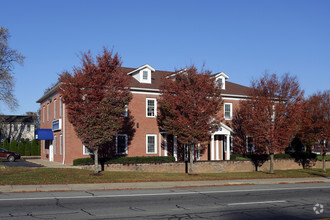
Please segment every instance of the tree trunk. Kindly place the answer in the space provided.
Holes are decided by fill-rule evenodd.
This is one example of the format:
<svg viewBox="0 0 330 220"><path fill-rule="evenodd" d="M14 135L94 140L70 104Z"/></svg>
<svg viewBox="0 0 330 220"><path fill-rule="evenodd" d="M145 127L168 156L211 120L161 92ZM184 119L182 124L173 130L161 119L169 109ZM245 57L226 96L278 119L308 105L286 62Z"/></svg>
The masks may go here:
<svg viewBox="0 0 330 220"><path fill-rule="evenodd" d="M193 151L194 145L190 145L189 147L190 157L190 164L189 173L193 173L194 172L193 165L194 155Z"/></svg>
<svg viewBox="0 0 330 220"><path fill-rule="evenodd" d="M326 172L326 153L324 150L322 157L322 166L323 172Z"/></svg>
<svg viewBox="0 0 330 220"><path fill-rule="evenodd" d="M98 172L98 148L97 146L95 150L94 148L94 174L98 174L99 170Z"/></svg>
<svg viewBox="0 0 330 220"><path fill-rule="evenodd" d="M273 174L274 174L274 153L270 153L270 173Z"/></svg>

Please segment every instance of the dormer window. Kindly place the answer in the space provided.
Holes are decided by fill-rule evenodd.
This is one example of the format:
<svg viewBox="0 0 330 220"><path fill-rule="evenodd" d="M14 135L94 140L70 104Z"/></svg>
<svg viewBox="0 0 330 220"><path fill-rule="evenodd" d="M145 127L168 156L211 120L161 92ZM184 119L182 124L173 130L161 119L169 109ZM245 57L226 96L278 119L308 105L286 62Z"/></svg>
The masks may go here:
<svg viewBox="0 0 330 220"><path fill-rule="evenodd" d="M216 85L220 88L222 88L223 83L223 79L222 78L218 78L216 81Z"/></svg>
<svg viewBox="0 0 330 220"><path fill-rule="evenodd" d="M221 72L219 73L218 73L214 75L215 79L216 86L224 90L225 90L225 86L226 80L227 79L230 77L225 74L226 73Z"/></svg>
<svg viewBox="0 0 330 220"><path fill-rule="evenodd" d="M139 83L144 83L151 84L152 82L152 76L151 78L152 72L155 72L155 69L150 66L147 64L145 65L140 67L126 74L133 76Z"/></svg>
<svg viewBox="0 0 330 220"><path fill-rule="evenodd" d="M143 71L143 80L148 80L148 71Z"/></svg>

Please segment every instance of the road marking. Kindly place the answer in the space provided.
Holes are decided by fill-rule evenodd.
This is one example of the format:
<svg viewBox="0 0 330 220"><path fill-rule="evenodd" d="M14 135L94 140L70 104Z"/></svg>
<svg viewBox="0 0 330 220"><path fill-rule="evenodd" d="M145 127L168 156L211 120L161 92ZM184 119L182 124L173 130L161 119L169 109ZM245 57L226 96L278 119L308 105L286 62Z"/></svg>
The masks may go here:
<svg viewBox="0 0 330 220"><path fill-rule="evenodd" d="M227 204L228 206L243 205L247 205L258 204L262 204L277 203L285 203L288 201L284 200L279 200L277 201L267 201L253 202L237 203L231 203Z"/></svg>
<svg viewBox="0 0 330 220"><path fill-rule="evenodd" d="M136 194L130 194L108 195L98 195L76 196L67 196L55 197L57 196L49 197L43 197L21 198L10 198L0 199L0 201L14 201L35 200L42 200L63 199L80 199L101 198L106 198L127 197L135 197L156 196L163 196L182 195L203 194L208 194L227 193L248 192L252 192L273 191L294 190L318 189L330 189L330 186L325 186L323 187L305 187L287 188L283 188L261 189L253 189L233 190L211 191L201 191L179 192L162 193Z"/></svg>

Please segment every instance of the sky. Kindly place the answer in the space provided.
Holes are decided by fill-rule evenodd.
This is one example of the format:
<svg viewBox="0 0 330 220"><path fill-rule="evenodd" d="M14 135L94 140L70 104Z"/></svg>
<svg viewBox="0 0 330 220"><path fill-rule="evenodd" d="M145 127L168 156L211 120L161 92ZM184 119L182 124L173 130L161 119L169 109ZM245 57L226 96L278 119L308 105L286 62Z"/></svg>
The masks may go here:
<svg viewBox="0 0 330 220"><path fill-rule="evenodd" d="M10 111L4 104L0 102L0 113L9 115L20 114L30 111L37 111L40 105L36 102L51 85L57 82L59 74L67 70L71 72L73 67L80 65L79 53L90 50L95 55L99 54L103 47L111 48L122 57L123 66L137 68L147 63L157 70L172 71L192 65L209 70L213 73L224 72L229 76L229 81L249 87L251 80L260 78L265 72L280 74L288 73L298 78L306 97L318 91L329 90L330 73L330 0L324 0L208 0L123 0L119 1L105 0L20 0L0 0L1 11L0 16L0 26L8 28L11 35L9 42L10 47L19 51L26 57L23 66L15 65L14 74L16 84L14 93L20 105L16 111Z"/></svg>

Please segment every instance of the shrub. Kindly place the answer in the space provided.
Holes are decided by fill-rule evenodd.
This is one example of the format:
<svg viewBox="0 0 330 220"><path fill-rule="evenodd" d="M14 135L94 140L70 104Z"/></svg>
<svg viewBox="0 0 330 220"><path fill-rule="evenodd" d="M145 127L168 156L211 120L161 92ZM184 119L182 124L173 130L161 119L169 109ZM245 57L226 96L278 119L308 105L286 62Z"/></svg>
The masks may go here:
<svg viewBox="0 0 330 220"><path fill-rule="evenodd" d="M323 156L322 155L318 155L317 158L318 161L322 161L323 160ZM330 155L326 155L325 161L326 159L326 161L330 161Z"/></svg>
<svg viewBox="0 0 330 220"><path fill-rule="evenodd" d="M108 164L115 163L155 163L170 162L174 162L176 158L172 157L162 156L153 156L147 157L121 157L110 159L104 159L100 158L99 161L102 163ZM94 163L94 159L92 158L80 158L75 160L74 159L73 164L74 166L85 165L93 165Z"/></svg>
<svg viewBox="0 0 330 220"><path fill-rule="evenodd" d="M5 139L3 143L3 146L2 147L7 150L9 150L9 144L7 139Z"/></svg>
<svg viewBox="0 0 330 220"><path fill-rule="evenodd" d="M25 156L31 156L31 142L29 141L25 143Z"/></svg>
<svg viewBox="0 0 330 220"><path fill-rule="evenodd" d="M112 159L105 161L106 164L113 163L153 163L170 162L174 162L175 160L175 158L174 157L162 156L142 156L140 157L120 157Z"/></svg>
<svg viewBox="0 0 330 220"><path fill-rule="evenodd" d="M295 160L295 161L303 166L303 169L311 167L314 165L317 159L317 155L314 153L307 152L301 151L300 151L293 153L292 156Z"/></svg>
<svg viewBox="0 0 330 220"><path fill-rule="evenodd" d="M25 146L23 142L21 140L18 144L17 153L18 153L22 156L26 155L25 154Z"/></svg>
<svg viewBox="0 0 330 220"><path fill-rule="evenodd" d="M94 159L92 158L78 158L80 159L76 159L73 161L73 165L75 166L84 165L93 165L94 163Z"/></svg>
<svg viewBox="0 0 330 220"><path fill-rule="evenodd" d="M274 159L290 159L293 157L289 154L275 154L274 157Z"/></svg>
<svg viewBox="0 0 330 220"><path fill-rule="evenodd" d="M40 156L40 142L36 140L32 140L31 145L31 155L34 156Z"/></svg>
<svg viewBox="0 0 330 220"><path fill-rule="evenodd" d="M237 154L233 154L230 156L230 160L251 160L245 155Z"/></svg>
<svg viewBox="0 0 330 220"><path fill-rule="evenodd" d="M9 145L9 151L16 152L17 152L17 144L15 140L12 140Z"/></svg>

